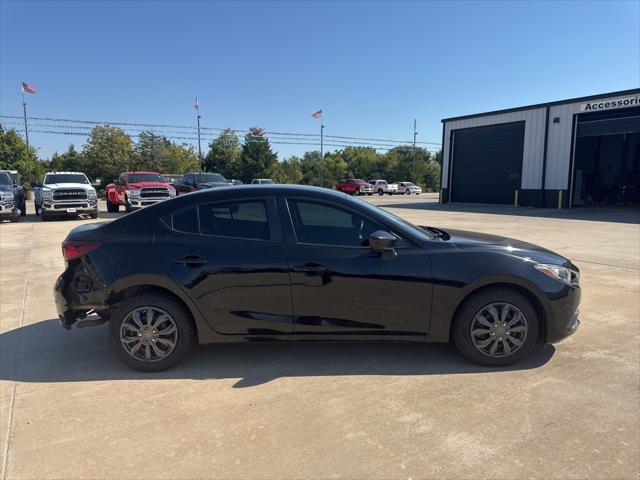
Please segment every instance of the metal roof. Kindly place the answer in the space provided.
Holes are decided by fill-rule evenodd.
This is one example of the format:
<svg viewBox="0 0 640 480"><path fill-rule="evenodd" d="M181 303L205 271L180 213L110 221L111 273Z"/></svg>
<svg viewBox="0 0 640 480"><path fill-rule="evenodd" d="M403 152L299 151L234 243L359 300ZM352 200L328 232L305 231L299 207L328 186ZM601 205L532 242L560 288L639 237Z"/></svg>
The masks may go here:
<svg viewBox="0 0 640 480"><path fill-rule="evenodd" d="M548 102L513 108L504 109L474 114L452 117L446 118L441 120L442 123L458 120L485 116L512 112L540 108L544 108L550 106L574 103L596 99L614 97L627 95L640 94L640 88L619 91L573 98L559 101Z"/></svg>

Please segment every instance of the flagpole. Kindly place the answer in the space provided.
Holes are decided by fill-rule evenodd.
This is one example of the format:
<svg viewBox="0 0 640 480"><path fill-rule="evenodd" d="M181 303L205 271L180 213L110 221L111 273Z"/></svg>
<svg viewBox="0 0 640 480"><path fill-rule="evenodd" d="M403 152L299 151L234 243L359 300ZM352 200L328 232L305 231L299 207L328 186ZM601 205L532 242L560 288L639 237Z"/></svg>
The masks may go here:
<svg viewBox="0 0 640 480"><path fill-rule="evenodd" d="M321 165L320 180L321 180L320 184L321 188L323 186L324 172L324 165L323 144L323 140L324 122L323 117L324 119L324 111L322 111L321 118L321 130L320 145Z"/></svg>
<svg viewBox="0 0 640 480"><path fill-rule="evenodd" d="M200 123L200 120L201 116L198 111L197 118L197 126L198 146L198 151L200 167L200 172L203 172L202 158L201 145Z"/></svg>
<svg viewBox="0 0 640 480"><path fill-rule="evenodd" d="M22 99L24 120L25 130L25 137L27 149L27 151L29 150L29 146L28 127L27 120L26 103L24 95L24 87L21 88L22 94Z"/></svg>
<svg viewBox="0 0 640 480"><path fill-rule="evenodd" d="M413 183L416 183L416 138L417 134L416 127L416 119L414 119L414 123L413 142Z"/></svg>

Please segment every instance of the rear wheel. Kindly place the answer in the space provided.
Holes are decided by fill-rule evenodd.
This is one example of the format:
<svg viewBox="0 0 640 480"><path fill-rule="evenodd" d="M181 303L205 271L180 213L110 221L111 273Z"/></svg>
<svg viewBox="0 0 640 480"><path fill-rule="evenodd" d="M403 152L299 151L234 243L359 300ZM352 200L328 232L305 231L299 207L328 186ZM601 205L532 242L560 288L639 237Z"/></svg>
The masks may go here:
<svg viewBox="0 0 640 480"><path fill-rule="evenodd" d="M122 302L110 316L109 329L110 344L114 352L123 363L135 369L148 372L162 371L172 367L181 361L196 343L197 334L191 316L181 304L171 298L155 294L147 294L143 293Z"/></svg>
<svg viewBox="0 0 640 480"><path fill-rule="evenodd" d="M453 340L459 350L469 359L476 363L489 366L502 366L511 364L519 360L529 352L535 343L539 329L539 320L535 310L528 299L518 292L507 288L492 288L471 296L463 302L456 315L452 333Z"/></svg>

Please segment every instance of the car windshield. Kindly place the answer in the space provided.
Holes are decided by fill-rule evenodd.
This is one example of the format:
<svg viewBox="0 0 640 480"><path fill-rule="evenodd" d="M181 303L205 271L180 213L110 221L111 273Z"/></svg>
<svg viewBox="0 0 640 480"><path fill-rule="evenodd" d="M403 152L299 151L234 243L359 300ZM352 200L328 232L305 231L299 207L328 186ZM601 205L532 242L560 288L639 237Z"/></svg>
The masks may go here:
<svg viewBox="0 0 640 480"><path fill-rule="evenodd" d="M273 180L267 179L261 179L259 182L262 184L274 184Z"/></svg>
<svg viewBox="0 0 640 480"><path fill-rule="evenodd" d="M417 236L426 240L434 240L436 237L425 230L407 221L402 218L383 209L375 206L363 201L361 204L367 209L378 215L382 215L386 219L393 224L409 229Z"/></svg>
<svg viewBox="0 0 640 480"><path fill-rule="evenodd" d="M89 184L87 177L83 174L47 174L44 180L44 184L74 183L83 184Z"/></svg>
<svg viewBox="0 0 640 480"><path fill-rule="evenodd" d="M4 172L0 172L0 185L4 186L8 185L12 185L12 182L11 178L8 173Z"/></svg>
<svg viewBox="0 0 640 480"><path fill-rule="evenodd" d="M222 183L227 181L223 175L215 173L204 173L202 174L195 174L196 179L197 183L218 182Z"/></svg>
<svg viewBox="0 0 640 480"><path fill-rule="evenodd" d="M365 180L359 179L355 179L355 183L360 184L365 184L368 182L363 181Z"/></svg>
<svg viewBox="0 0 640 480"><path fill-rule="evenodd" d="M155 173L142 173L138 174L128 174L128 182L131 183L146 182L150 182L165 183L165 181L159 174Z"/></svg>
<svg viewBox="0 0 640 480"><path fill-rule="evenodd" d="M409 187L413 187L411 186L415 187L416 185L411 182L404 182L404 185Z"/></svg>

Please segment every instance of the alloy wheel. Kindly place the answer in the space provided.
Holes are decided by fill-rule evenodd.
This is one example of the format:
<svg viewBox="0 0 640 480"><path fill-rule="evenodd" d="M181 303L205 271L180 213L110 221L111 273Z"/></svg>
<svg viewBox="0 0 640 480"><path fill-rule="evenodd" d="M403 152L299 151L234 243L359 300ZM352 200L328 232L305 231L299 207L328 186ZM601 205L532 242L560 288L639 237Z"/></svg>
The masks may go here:
<svg viewBox="0 0 640 480"><path fill-rule="evenodd" d="M155 362L167 358L175 349L178 339L178 330L175 321L167 312L152 306L144 306L135 309L126 316L120 327L120 342L125 351L136 360L146 362Z"/></svg>
<svg viewBox="0 0 640 480"><path fill-rule="evenodd" d="M527 319L520 309L512 304L504 302L494 302L483 307L476 313L471 323L470 330L471 339L476 349L485 355L494 358L504 357L512 355L524 344L528 331Z"/></svg>

